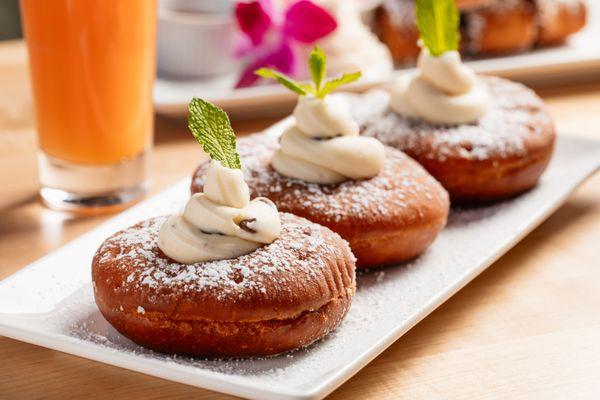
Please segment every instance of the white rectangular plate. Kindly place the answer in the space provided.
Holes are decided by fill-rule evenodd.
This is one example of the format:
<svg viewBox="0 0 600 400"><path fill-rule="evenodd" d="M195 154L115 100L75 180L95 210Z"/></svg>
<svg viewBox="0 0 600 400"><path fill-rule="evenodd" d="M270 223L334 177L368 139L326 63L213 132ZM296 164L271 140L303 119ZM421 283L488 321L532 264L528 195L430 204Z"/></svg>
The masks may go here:
<svg viewBox="0 0 600 400"><path fill-rule="evenodd" d="M533 50L528 52L484 59L468 61L468 64L478 72L500 76L529 83L552 82L563 82L573 76L580 80L584 74L597 76L600 66L600 1L588 1L588 23L582 31L571 36L566 44L560 46ZM192 96L199 96L216 104L237 116L276 115L292 104L297 96L278 85L269 85L238 89L233 89L236 77L231 77L214 80L169 80L159 76L156 81L154 93L154 104L157 112L165 114L182 115L187 113L187 105ZM353 89L358 91L386 83L381 80L372 80L355 85ZM399 69L395 74L403 72Z"/></svg>
<svg viewBox="0 0 600 400"><path fill-rule="evenodd" d="M94 304L90 279L90 262L95 249L108 235L139 220L179 209L188 197L188 181L184 181L112 219L101 226L0 282L0 334L16 339L163 378L230 394L257 399L315 399L324 397L353 375L407 331L480 273L564 203L570 193L600 166L600 142L562 136L558 141L554 159L537 188L515 199L492 206L452 212L447 227L428 251L409 265L398 266L359 276L357 295L347 317L335 332L317 344L292 354L266 359L240 360L233 361L192 359L154 353L138 346L118 334L103 318Z"/></svg>

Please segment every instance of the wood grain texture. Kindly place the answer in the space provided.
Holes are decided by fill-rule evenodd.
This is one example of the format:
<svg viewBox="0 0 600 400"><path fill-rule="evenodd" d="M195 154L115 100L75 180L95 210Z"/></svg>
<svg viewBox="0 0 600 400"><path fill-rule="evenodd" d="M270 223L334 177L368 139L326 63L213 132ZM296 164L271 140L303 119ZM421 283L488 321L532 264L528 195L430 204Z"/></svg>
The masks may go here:
<svg viewBox="0 0 600 400"><path fill-rule="evenodd" d="M600 179L598 173L580 188L559 211L479 277L423 321L330 396L334 399L532 399L596 399L600 397ZM166 399L226 399L230 397L148 376L35 346L0 337L0 399ZM0 280L93 227L107 218L77 219L43 208L35 196L33 184L30 196L13 207L0 211ZM154 192L191 173L203 154L191 139L182 120L158 118L153 162ZM559 130L600 139L600 82L589 84L548 89L541 92L557 121ZM14 59L14 45L0 45L0 79L7 79L3 65ZM236 132L245 133L264 128L274 121L235 124ZM5 104L7 94L0 90L0 104ZM0 120L0 135L7 130L5 121ZM0 198L12 188L2 186ZM34 133L30 125L21 130ZM26 76L17 68L17 75Z"/></svg>

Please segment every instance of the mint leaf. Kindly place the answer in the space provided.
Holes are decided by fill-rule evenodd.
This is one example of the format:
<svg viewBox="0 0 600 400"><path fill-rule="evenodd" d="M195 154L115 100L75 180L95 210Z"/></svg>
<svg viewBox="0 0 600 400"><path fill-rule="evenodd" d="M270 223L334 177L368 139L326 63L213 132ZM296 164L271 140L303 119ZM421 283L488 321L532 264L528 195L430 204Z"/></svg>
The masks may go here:
<svg viewBox="0 0 600 400"><path fill-rule="evenodd" d="M358 80L363 75L360 71L352 73L346 73L339 77L331 79L326 81L322 89L318 94L318 98L323 98L330 93L339 87L343 85L349 84L353 82Z"/></svg>
<svg viewBox="0 0 600 400"><path fill-rule="evenodd" d="M321 89L321 85L326 75L326 55L319 46L315 46L310 54L309 61L309 65L311 76L315 86L317 94Z"/></svg>
<svg viewBox="0 0 600 400"><path fill-rule="evenodd" d="M227 115L222 109L202 99L194 97L189 104L188 126L192 134L195 138L202 146L205 152L214 160L218 161L224 166L233 169L241 169L241 164L239 156L236 150L236 138Z"/></svg>
<svg viewBox="0 0 600 400"><path fill-rule="evenodd" d="M314 85L311 83L300 83L300 86L307 94L316 95L316 93Z"/></svg>
<svg viewBox="0 0 600 400"><path fill-rule="evenodd" d="M307 93L305 84L300 83L289 77L281 73L271 69L265 68L261 68L257 70L256 69L255 74L260 76L264 78L277 80L280 83L292 91L300 95L306 95Z"/></svg>
<svg viewBox="0 0 600 400"><path fill-rule="evenodd" d="M276 80L289 89L301 96L309 94L315 96L319 99L323 99L328 94L339 87L343 85L351 83L357 80L362 76L361 72L346 73L339 77L326 80L326 54L316 45L311 52L309 59L309 67L313 83L299 82L277 71L266 68L261 68L255 71L255 74L265 78Z"/></svg>
<svg viewBox="0 0 600 400"><path fill-rule="evenodd" d="M434 56L438 56L447 51L458 50L459 40L459 14L453 0L416 0L416 10L417 24L421 39L429 51Z"/></svg>

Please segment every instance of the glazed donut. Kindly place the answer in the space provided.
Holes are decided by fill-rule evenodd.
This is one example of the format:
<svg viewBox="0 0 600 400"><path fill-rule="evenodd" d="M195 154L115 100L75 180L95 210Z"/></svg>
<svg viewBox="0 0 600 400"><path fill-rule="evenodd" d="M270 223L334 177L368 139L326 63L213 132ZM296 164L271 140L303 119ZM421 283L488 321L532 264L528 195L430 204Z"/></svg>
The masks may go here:
<svg viewBox="0 0 600 400"><path fill-rule="evenodd" d="M555 131L553 122L542 100L531 90L520 84L496 77L480 77L492 99L486 112L476 123L453 126L436 125L422 120L400 116L389 109L390 95L382 90L373 91L352 102L352 112L361 125L362 134L375 137L384 143L404 151L427 169L448 191L453 202L462 203L482 203L514 196L534 186L550 160L555 142Z"/></svg>
<svg viewBox="0 0 600 400"><path fill-rule="evenodd" d="M584 0L457 0L457 5L461 14L461 53L470 55L491 54L501 54L528 50L537 45L551 45L563 42L568 36L582 29L586 22L586 6ZM410 63L415 60L420 52L416 42L419 36L415 20L414 0L385 0L376 13L377 26L376 30L381 40L388 45L396 64Z"/></svg>
<svg viewBox="0 0 600 400"><path fill-rule="evenodd" d="M239 357L272 355L307 346L325 336L338 325L348 310L355 291L355 260L346 242L328 229L290 214L281 213L282 235L274 242L238 258L187 265L178 263L164 255L157 245L158 232L166 217L149 219L113 235L102 244L93 258L92 273L95 301L107 321L121 333L138 344L160 352L194 356Z"/></svg>
<svg viewBox="0 0 600 400"><path fill-rule="evenodd" d="M329 228L349 242L352 251L357 258L357 268L364 268L387 265L408 260L422 253L433 241L446 222L449 206L448 196L444 189L418 164L401 152L391 148L386 148L386 165L378 175L370 179L354 181L350 180L339 184L323 185L306 182L281 175L271 167L270 161L278 145L277 138L263 134L256 134L238 140L238 150L241 156L246 180L253 196L267 197L275 203L280 211L290 212ZM193 193L202 191L204 176L208 163L200 164L193 177L191 189Z"/></svg>

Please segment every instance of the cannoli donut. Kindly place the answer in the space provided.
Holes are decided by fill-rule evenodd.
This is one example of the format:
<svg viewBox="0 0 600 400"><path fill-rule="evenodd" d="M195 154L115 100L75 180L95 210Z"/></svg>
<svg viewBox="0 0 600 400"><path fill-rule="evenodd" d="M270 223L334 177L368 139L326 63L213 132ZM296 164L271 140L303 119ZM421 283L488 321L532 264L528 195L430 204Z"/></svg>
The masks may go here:
<svg viewBox="0 0 600 400"><path fill-rule="evenodd" d="M92 261L92 279L96 304L108 322L126 337L141 345L157 351L193 356L238 357L273 355L306 346L324 337L338 325L346 313L355 292L355 259L347 243L327 228L290 214L279 213L274 203L265 198L252 198L242 172L234 132L224 111L201 99L195 98L190 102L188 123L191 132L211 158L202 192L194 194L186 203L183 213L146 220L112 235L98 249Z"/></svg>
<svg viewBox="0 0 600 400"><path fill-rule="evenodd" d="M383 91L374 91L353 102L353 113L361 125L361 133L375 138L406 153L417 161L443 185L449 193L453 202L464 203L487 202L513 196L534 186L550 160L555 142L555 130L553 122L543 102L533 91L518 83L495 77L479 77L481 84L489 93L489 104L484 114L474 122L455 125L442 125L415 118L399 115L390 109L390 94Z"/></svg>
<svg viewBox="0 0 600 400"><path fill-rule="evenodd" d="M348 241L357 261L357 268L380 266L406 261L419 255L432 243L441 229L445 226L449 207L449 200L446 191L421 166L398 150L386 148L386 162L382 171L373 178L358 180L349 180L334 184L311 183L282 175L272 167L271 161L279 146L277 138L263 134L255 134L239 140L239 149L245 175L252 196L266 197L274 202L279 210L298 215L331 229ZM202 163L194 174L191 187L193 193L202 191L208 163Z"/></svg>
<svg viewBox="0 0 600 400"><path fill-rule="evenodd" d="M382 6L376 9L375 16L377 22L375 29L381 41L387 45L394 61L398 65L408 64L415 61L418 56L420 50L417 44L419 33L416 25L414 8L414 0L384 0Z"/></svg>
<svg viewBox="0 0 600 400"><path fill-rule="evenodd" d="M587 8L584 0L537 0L539 11L539 27L538 44L542 46L559 44L565 41L568 36L580 30L585 26L587 17Z"/></svg>
<svg viewBox="0 0 600 400"><path fill-rule="evenodd" d="M554 124L541 99L532 91L522 85L499 78L479 76L461 61L460 48L458 10L450 0L437 10L430 3L416 1L416 14L421 16L422 23L418 24L421 41L416 70L405 72L388 85L389 93L381 92L353 98L353 117L358 121L362 135L376 138L385 144L405 152L416 160L447 189L453 202L464 203L488 202L514 196L534 186L547 166L552 154L555 138ZM440 23L424 23L433 19Z"/></svg>
<svg viewBox="0 0 600 400"><path fill-rule="evenodd" d="M448 196L442 187L416 163L401 152L385 146L376 139L359 135L359 125L352 117L346 96L328 95L335 88L360 78L361 72L348 73L327 80L326 55L318 46L310 53L309 66L313 83L300 83L277 71L266 69L256 71L260 76L276 80L299 95L293 115L278 137L268 134L258 134L240 142L240 156L251 195L268 198L281 210L301 216L331 229L348 241L360 268L388 265L404 261L417 256L429 246L446 223L449 206ZM204 190L209 181L204 177L210 168L205 162L195 172L191 186L192 194Z"/></svg>
<svg viewBox="0 0 600 400"><path fill-rule="evenodd" d="M355 291L354 258L347 244L336 234L326 228L289 214L280 214L282 226L280 237L272 243L237 258L186 264L177 262L165 255L158 245L159 231L167 218L161 217L147 220L114 234L101 245L93 258L92 275L96 303L106 320L121 333L138 344L156 351L194 356L240 357L273 355L306 346L325 336L338 325L348 310Z"/></svg>
<svg viewBox="0 0 600 400"><path fill-rule="evenodd" d="M472 55L483 54L501 54L518 52L531 49L536 42L538 31L536 8L532 0L496 0L485 2L478 6L462 8L463 27L462 31L463 37L462 51Z"/></svg>
<svg viewBox="0 0 600 400"><path fill-rule="evenodd" d="M536 46L554 45L565 41L568 36L582 29L586 22L586 6L584 0L465 0L456 2L461 17L461 42L460 49L462 53L474 56L504 54L530 50ZM390 48L394 61L398 64L413 62L419 54L417 43L419 35L415 20L415 0L385 0L376 12L377 32L381 40Z"/></svg>

